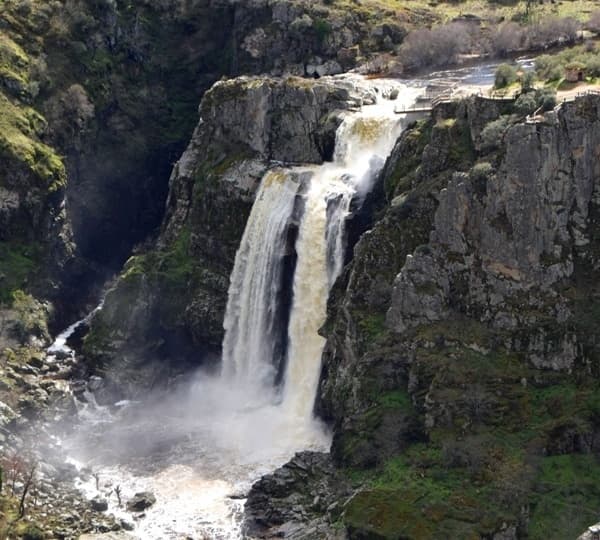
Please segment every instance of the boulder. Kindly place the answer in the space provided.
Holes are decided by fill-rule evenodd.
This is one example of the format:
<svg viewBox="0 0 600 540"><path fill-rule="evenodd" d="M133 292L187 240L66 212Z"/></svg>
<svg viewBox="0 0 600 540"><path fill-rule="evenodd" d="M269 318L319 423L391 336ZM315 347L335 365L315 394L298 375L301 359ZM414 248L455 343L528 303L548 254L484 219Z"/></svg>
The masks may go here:
<svg viewBox="0 0 600 540"><path fill-rule="evenodd" d="M105 499L100 496L97 496L90 500L90 506L94 511L103 512L108 510L108 503L106 499Z"/></svg>
<svg viewBox="0 0 600 540"><path fill-rule="evenodd" d="M127 510L133 512L142 512L156 503L156 498L153 493L149 492L139 492L134 495L133 498L128 501L126 505Z"/></svg>

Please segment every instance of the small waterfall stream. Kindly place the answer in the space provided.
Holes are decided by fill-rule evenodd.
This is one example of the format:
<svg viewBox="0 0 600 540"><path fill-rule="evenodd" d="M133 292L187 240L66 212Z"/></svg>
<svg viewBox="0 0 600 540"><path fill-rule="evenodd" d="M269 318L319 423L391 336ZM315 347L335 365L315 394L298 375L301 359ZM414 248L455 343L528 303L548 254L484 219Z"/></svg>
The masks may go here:
<svg viewBox="0 0 600 540"><path fill-rule="evenodd" d="M68 453L98 471L107 487L104 493L114 514L129 518L116 504L110 490L119 485L125 499L136 491L153 490L158 502L136 526L135 534L143 539L194 537L229 540L239 538L244 498L230 496L245 493L256 479L288 461L295 452L308 449L328 451L331 437L312 413L317 390L324 339L317 333L325 320L329 290L343 269L346 247L346 222L353 208L359 207L373 185L402 129L403 116L394 114L394 108L412 104L423 89L389 81L377 81L376 86L399 89L397 101L379 97L376 103L346 114L337 132L333 162L317 166L275 167L263 177L236 258L231 277L224 328L222 373L218 376L199 375L190 385L187 392L154 405L144 405L141 416L129 415L125 406L113 423L102 417L66 444ZM295 250L296 262L292 276L285 276L284 258L290 249ZM281 305L282 287L293 281L292 305ZM97 493L93 478L80 483L91 498ZM289 232L292 226L299 230L292 247Z"/></svg>

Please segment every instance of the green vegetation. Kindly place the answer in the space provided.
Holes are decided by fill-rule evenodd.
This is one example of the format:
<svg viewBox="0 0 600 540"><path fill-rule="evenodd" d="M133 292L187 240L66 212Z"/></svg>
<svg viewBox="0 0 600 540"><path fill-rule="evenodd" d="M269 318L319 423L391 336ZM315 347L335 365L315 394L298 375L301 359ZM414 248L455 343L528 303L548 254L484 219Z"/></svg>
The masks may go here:
<svg viewBox="0 0 600 540"><path fill-rule="evenodd" d="M536 489L533 498L533 507L529 527L529 538L536 539L561 540L565 538L577 538L589 525L598 521L598 509L600 505L600 464L596 455L569 454L542 458L536 480Z"/></svg>
<svg viewBox="0 0 600 540"><path fill-rule="evenodd" d="M20 290L17 290L12 293L12 306L17 314L18 327L17 329L24 342L29 336L48 337L47 316L48 315L47 308L32 296Z"/></svg>
<svg viewBox="0 0 600 540"><path fill-rule="evenodd" d="M498 149L501 145L502 141L505 134L512 125L516 122L516 118L512 115L502 115L497 119L490 122L483 128L481 135L481 148L483 152Z"/></svg>
<svg viewBox="0 0 600 540"><path fill-rule="evenodd" d="M130 279L132 275L136 275L142 273L152 279L160 280L169 287L176 288L184 288L188 284L188 280L193 276L195 265L193 260L189 254L190 232L188 229L184 229L170 247L164 251L155 251L150 254L134 257L126 264L123 278L126 280Z"/></svg>
<svg viewBox="0 0 600 540"><path fill-rule="evenodd" d="M378 402L382 407L390 409L398 409L406 411L412 410L412 404L409 393L400 389L379 394L376 398Z"/></svg>
<svg viewBox="0 0 600 540"><path fill-rule="evenodd" d="M520 95L515 102L514 107L515 112L517 115L524 116L531 114L537 109L537 103L533 92L528 92Z"/></svg>
<svg viewBox="0 0 600 540"><path fill-rule="evenodd" d="M392 174L386 180L385 188L388 200L412 188L412 183L416 176L416 170L421 161L421 157L425 147L430 141L433 124L432 120L419 120L412 128L405 132L402 142L406 149L403 153L406 154L406 159L399 160Z"/></svg>
<svg viewBox="0 0 600 540"><path fill-rule="evenodd" d="M598 424L600 407L597 386L577 383L563 374L547 374L543 383L539 379L543 373L529 369L518 356L496 351L484 354L450 343L445 347L418 349L416 377L427 391L428 415L435 420L426 443L411 442L402 454L391 458L377 468L349 471L348 476L364 487L346 506L343 522L351 530L384 538L476 538L497 532L504 523L518 525L522 504L531 504L532 512L528 533L534 540L573 538L593 522L600 503L600 461L593 455L572 454L543 456L543 448L552 454L570 439L563 426L577 426L583 441ZM475 326L454 335L453 329L462 326L459 321L423 327L436 340L486 341L485 332ZM378 406L403 411L413 408L408 392L399 390L380 394ZM410 392L420 402L425 395ZM539 386L523 383L537 379ZM348 450L360 451L360 446L356 446Z"/></svg>
<svg viewBox="0 0 600 540"><path fill-rule="evenodd" d="M332 31L331 26L327 20L322 18L318 18L313 21L313 27L316 33L318 41L324 41L331 32Z"/></svg>
<svg viewBox="0 0 600 540"><path fill-rule="evenodd" d="M52 192L64 186L66 182L66 174L63 162L53 149L39 141L38 137L46 128L45 120L33 109L25 106L15 104L0 93L0 157L20 163L25 169L31 171L42 185L47 187L48 191ZM10 182L12 178L4 178L0 177L0 184ZM0 164L0 171L4 168Z"/></svg>
<svg viewBox="0 0 600 540"><path fill-rule="evenodd" d="M10 303L12 303L14 293L19 289L27 287L29 280L32 276L39 265L40 249L36 244L21 244L0 242L0 305Z"/></svg>
<svg viewBox="0 0 600 540"><path fill-rule="evenodd" d="M360 329L366 336L367 340L373 340L384 333L386 331L385 324L385 314L377 313L371 313L360 319L359 324Z"/></svg>
<svg viewBox="0 0 600 540"><path fill-rule="evenodd" d="M518 77L517 72L515 67L509 64L503 63L498 66L495 73L494 88L505 88L517 81Z"/></svg>
<svg viewBox="0 0 600 540"><path fill-rule="evenodd" d="M584 82L596 84L600 76L600 50L593 42L590 44L568 48L553 54L542 55L536 58L535 66L536 74L540 80L550 83L559 88L568 87L568 83L565 78L568 68L583 72Z"/></svg>
<svg viewBox="0 0 600 540"><path fill-rule="evenodd" d="M480 162L475 164L469 173L470 179L475 183L483 181L487 181L494 171L493 166L488 162Z"/></svg>

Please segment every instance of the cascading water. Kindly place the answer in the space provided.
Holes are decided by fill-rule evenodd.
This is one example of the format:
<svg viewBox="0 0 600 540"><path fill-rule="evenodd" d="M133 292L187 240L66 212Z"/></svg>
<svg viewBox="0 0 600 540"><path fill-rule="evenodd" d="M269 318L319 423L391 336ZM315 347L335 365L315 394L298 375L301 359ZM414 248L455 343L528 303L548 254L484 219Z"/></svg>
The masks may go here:
<svg viewBox="0 0 600 540"><path fill-rule="evenodd" d="M262 180L237 253L230 283L224 326L226 332L223 344L222 374L226 379L249 390L261 391L272 388L275 376L275 360L277 345L278 308L288 227L294 207L294 202L299 185L298 178L286 171L278 169L268 172Z"/></svg>
<svg viewBox="0 0 600 540"><path fill-rule="evenodd" d="M96 468L107 482L120 485L123 499L139 490L153 490L158 501L136 527L135 534L143 539L176 538L187 535L229 540L241 537L240 525L244 500L229 495L243 493L261 476L288 461L296 451L311 449L327 451L331 439L312 413L317 388L324 340L317 332L325 321L328 292L342 270L345 256L345 225L352 208L359 207L384 163L402 129L402 116L394 114L394 108L412 104L422 89L379 80L376 86L400 89L398 100L378 99L377 103L346 114L337 132L334 162L314 166L271 169L262 180L237 254L231 278L224 326L223 359L221 376L199 376L185 397L178 395L153 407L145 404L135 422L126 414L101 430L96 423L70 446L75 454ZM282 287L293 278L285 275L284 258L287 250L295 249L292 306L282 306ZM126 516L109 494L110 511ZM289 246L291 225L299 229L294 246ZM102 441L121 441L102 454ZM285 366L280 387L276 385L278 366ZM94 480L81 485L95 495Z"/></svg>

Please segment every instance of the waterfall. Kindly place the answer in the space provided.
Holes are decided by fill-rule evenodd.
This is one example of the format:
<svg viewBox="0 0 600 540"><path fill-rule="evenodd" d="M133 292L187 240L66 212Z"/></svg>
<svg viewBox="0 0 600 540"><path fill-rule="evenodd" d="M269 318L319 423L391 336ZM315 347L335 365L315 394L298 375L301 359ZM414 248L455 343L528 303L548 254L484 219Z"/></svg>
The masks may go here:
<svg viewBox="0 0 600 540"><path fill-rule="evenodd" d="M280 292L288 226L294 207L294 202L299 185L295 175L282 169L275 169L266 173L259 188L237 253L231 278L224 327L226 331L223 346L223 376L258 392L273 385L275 374L274 361L277 345L278 303Z"/></svg>
<svg viewBox="0 0 600 540"><path fill-rule="evenodd" d="M283 169L268 172L263 179L235 260L224 326L226 331L223 347L223 376L237 383L253 388L262 395L273 383L275 372L275 339L283 257L286 246L286 231L294 210L294 200L301 184L304 207L295 248L297 260L293 281L293 298L287 331L288 343L286 368L280 407L291 430L301 429L312 422L312 411L320 370L321 355L325 341L318 332L325 320L329 290L343 269L345 246L345 226L353 199L359 206L372 187L402 129L402 117L393 113L398 102L380 98L376 104L364 107L359 111L346 114L336 134L336 145L333 162L310 168L311 174L299 179L299 173L307 171L308 167ZM411 104L420 90L404 88L400 99Z"/></svg>
<svg viewBox="0 0 600 540"><path fill-rule="evenodd" d="M341 170L322 167L320 173L313 176L306 198L305 214L301 223L296 249L298 257L293 287L294 297L289 327L289 342L288 367L285 379L283 407L288 415L301 423L310 422L320 369L321 355L325 341L317 332L325 319L329 289L341 270L343 262L343 225L348 213L352 192L351 188L341 179ZM326 211L332 203L335 207L333 212Z"/></svg>

